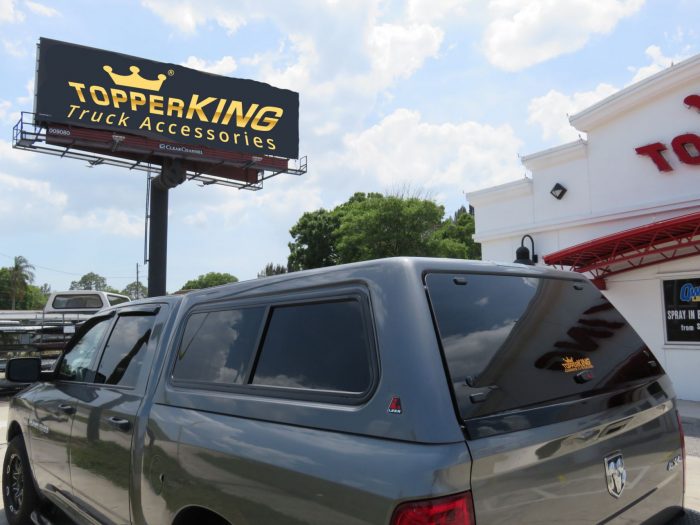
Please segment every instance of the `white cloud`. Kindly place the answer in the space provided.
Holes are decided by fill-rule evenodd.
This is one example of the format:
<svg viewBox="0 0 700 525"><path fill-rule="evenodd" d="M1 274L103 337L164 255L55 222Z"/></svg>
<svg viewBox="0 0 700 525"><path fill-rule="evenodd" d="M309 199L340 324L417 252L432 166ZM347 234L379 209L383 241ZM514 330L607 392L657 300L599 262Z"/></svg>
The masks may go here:
<svg viewBox="0 0 700 525"><path fill-rule="evenodd" d="M537 124L542 127L542 138L546 140L553 138L566 142L577 139L580 132L570 125L568 117L615 93L618 89L609 84L601 83L593 91L577 92L572 95L567 95L556 90L551 90L544 96L533 98L530 102L528 108L528 123Z"/></svg>
<svg viewBox="0 0 700 525"><path fill-rule="evenodd" d="M24 14L17 10L16 1L14 0L0 0L0 23L15 23L20 22L24 20Z"/></svg>
<svg viewBox="0 0 700 525"><path fill-rule="evenodd" d="M195 34L199 26L205 24L210 18L230 33L234 32L247 21L243 16L235 13L233 7L228 2L208 1L202 0L195 2L184 0L142 0L142 4L164 20L168 24L174 26L184 33Z"/></svg>
<svg viewBox="0 0 700 525"><path fill-rule="evenodd" d="M29 10L38 15L48 17L52 17L59 16L60 12L57 10L40 3L28 0L25 0L25 4Z"/></svg>
<svg viewBox="0 0 700 525"><path fill-rule="evenodd" d="M12 167L25 171L29 168L36 166L36 156L28 152L13 148L11 143L0 139L0 159L2 159L2 165L3 169L8 169L8 167ZM10 112L9 117L11 120L15 120L15 114Z"/></svg>
<svg viewBox="0 0 700 525"><path fill-rule="evenodd" d="M27 55L27 51L23 45L21 41L14 41L3 39L3 47L6 53L11 56L17 58L21 58Z"/></svg>
<svg viewBox="0 0 700 525"><path fill-rule="evenodd" d="M212 62L208 62L204 59L194 56L189 56L185 62L181 63L181 65L191 68L210 73L221 75L228 75L234 72L237 68L237 64L235 60L232 56L227 55L216 61Z"/></svg>
<svg viewBox="0 0 700 525"><path fill-rule="evenodd" d="M634 83L653 75L672 65L681 61L688 57L687 55L677 55L673 57L668 57L664 56L659 46L651 45L645 50L645 54L650 58L651 62L649 65L637 68L631 66L629 70L635 73L630 83Z"/></svg>
<svg viewBox="0 0 700 525"><path fill-rule="evenodd" d="M632 15L641 9L645 0L491 0L489 7L493 18L485 31L483 44L486 57L495 66L508 71L517 71L567 53L577 51L586 45L592 35L610 33L621 19Z"/></svg>
<svg viewBox="0 0 700 525"><path fill-rule="evenodd" d="M463 0L441 0L436 2L435 0L409 0L407 10L408 19L412 21L429 22L440 21L449 18L460 17L469 14L468 5L470 3Z"/></svg>
<svg viewBox="0 0 700 525"><path fill-rule="evenodd" d="M60 191L55 190L49 182L40 181L25 177L20 177L0 172L0 217L4 223L21 217L23 221L28 221L32 217L36 218L45 214L48 209L61 209L65 207L68 201L67 195Z"/></svg>
<svg viewBox="0 0 700 525"><path fill-rule="evenodd" d="M11 120L11 111L10 113L11 103L8 101L0 99L0 121L7 122Z"/></svg>
<svg viewBox="0 0 700 525"><path fill-rule="evenodd" d="M183 216L183 222L188 225L198 227L204 227L213 222L218 229L222 226L229 229L239 227L247 222L257 223L260 217L264 216L267 223L274 224L287 224L292 225L304 212L316 209L322 206L322 201L319 187L310 176L300 183L285 187L276 187L274 191L270 190L251 194L232 199L229 188L214 187L209 189L212 195L209 201L217 204L204 205L199 211Z"/></svg>
<svg viewBox="0 0 700 525"><path fill-rule="evenodd" d="M343 160L348 166L377 181L385 188L407 185L433 191L452 193L475 189L502 183L519 178L522 172L517 155L522 143L509 125L491 126L469 121L465 122L436 124L424 122L418 112L399 108L376 125L359 133L346 135L345 140L346 154Z"/></svg>
<svg viewBox="0 0 700 525"><path fill-rule="evenodd" d="M63 192L56 189L48 182L33 180L27 175L18 176L0 172L0 222L7 231L16 233L30 231L35 231L42 228L50 228L52 224L46 224L46 218L62 212L68 202L68 196ZM10 160L0 151L4 164Z"/></svg>
<svg viewBox="0 0 700 525"><path fill-rule="evenodd" d="M138 237L142 235L144 230L143 218L131 215L122 210L112 208L103 210L95 210L83 215L79 215L68 213L64 214L60 220L59 227L65 231L72 231L95 230L106 234L130 237Z"/></svg>
<svg viewBox="0 0 700 525"><path fill-rule="evenodd" d="M426 59L437 56L439 50L445 34L438 28L424 24L397 25L393 24L382 24L371 27L367 39L367 47L373 70L373 81L378 86L387 86L397 79L409 77L422 66Z"/></svg>
<svg viewBox="0 0 700 525"><path fill-rule="evenodd" d="M25 106L29 104L33 101L34 95L34 79L32 78L25 83L25 89L26 95L17 98L17 103L21 106ZM21 108L25 110L29 110L32 108L25 108Z"/></svg>

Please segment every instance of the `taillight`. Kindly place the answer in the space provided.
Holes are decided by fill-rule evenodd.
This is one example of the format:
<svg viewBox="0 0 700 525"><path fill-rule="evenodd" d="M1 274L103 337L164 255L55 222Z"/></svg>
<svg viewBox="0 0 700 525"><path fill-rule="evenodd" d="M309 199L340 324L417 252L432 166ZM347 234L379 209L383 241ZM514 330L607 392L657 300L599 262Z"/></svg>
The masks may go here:
<svg viewBox="0 0 700 525"><path fill-rule="evenodd" d="M686 452L684 432L681 420L680 414L677 410L676 412L678 423L680 437L681 451L682 462L681 466L683 470L683 495L685 494L686 482Z"/></svg>
<svg viewBox="0 0 700 525"><path fill-rule="evenodd" d="M475 525L472 497L470 491L456 495L441 498L409 502L399 505L392 516L391 525Z"/></svg>

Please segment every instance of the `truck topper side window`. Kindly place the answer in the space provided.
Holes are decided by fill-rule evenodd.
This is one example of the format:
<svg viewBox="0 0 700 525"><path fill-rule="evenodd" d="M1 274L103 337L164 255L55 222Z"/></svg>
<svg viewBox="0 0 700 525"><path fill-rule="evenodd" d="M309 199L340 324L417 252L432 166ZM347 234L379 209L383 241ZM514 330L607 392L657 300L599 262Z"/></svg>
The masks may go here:
<svg viewBox="0 0 700 525"><path fill-rule="evenodd" d="M370 360L371 348L360 302L356 300L337 300L339 301L274 307L272 311L252 381L253 385L353 394L367 393L372 381Z"/></svg>
<svg viewBox="0 0 700 525"><path fill-rule="evenodd" d="M180 345L173 374L173 380L178 381L226 385L241 384L248 374L249 363L252 359L265 312L264 307L252 307L217 311L199 312L193 313L187 321L183 338Z"/></svg>

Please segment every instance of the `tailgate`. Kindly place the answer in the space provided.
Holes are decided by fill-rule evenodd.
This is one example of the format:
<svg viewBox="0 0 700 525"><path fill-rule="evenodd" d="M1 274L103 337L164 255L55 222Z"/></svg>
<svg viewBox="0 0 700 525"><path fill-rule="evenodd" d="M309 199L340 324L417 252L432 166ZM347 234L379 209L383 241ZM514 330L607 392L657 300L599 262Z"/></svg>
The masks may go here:
<svg viewBox="0 0 700 525"><path fill-rule="evenodd" d="M673 402L656 382L651 385L625 393L638 401L601 412L559 422L542 423L556 417L555 410L578 412L581 407L557 406L475 420L467 425L471 434L491 434L468 442L473 459L472 488L477 524L498 523L565 523L576 524L629 523L665 523L682 508L683 466L680 462L681 452L677 415ZM611 400L604 396L589 403L601 404ZM520 428L512 432L502 431Z"/></svg>
<svg viewBox="0 0 700 525"><path fill-rule="evenodd" d="M660 364L627 321L603 295L585 279L569 274L425 273L424 280L453 393L457 415L461 419L473 458L472 487L477 523L625 523L658 522L679 511L683 496L683 475L681 443L673 389Z"/></svg>

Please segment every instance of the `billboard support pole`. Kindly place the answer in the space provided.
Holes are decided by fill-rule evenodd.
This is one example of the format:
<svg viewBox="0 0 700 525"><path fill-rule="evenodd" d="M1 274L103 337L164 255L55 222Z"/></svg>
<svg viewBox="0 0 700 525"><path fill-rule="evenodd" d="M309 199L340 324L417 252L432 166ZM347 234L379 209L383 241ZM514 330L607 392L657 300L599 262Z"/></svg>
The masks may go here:
<svg viewBox="0 0 700 525"><path fill-rule="evenodd" d="M152 179L150 187L150 208L149 219L150 223L149 234L148 297L162 296L166 294L167 254L168 206L168 191L186 180L186 170L179 159L164 159L160 175Z"/></svg>

